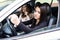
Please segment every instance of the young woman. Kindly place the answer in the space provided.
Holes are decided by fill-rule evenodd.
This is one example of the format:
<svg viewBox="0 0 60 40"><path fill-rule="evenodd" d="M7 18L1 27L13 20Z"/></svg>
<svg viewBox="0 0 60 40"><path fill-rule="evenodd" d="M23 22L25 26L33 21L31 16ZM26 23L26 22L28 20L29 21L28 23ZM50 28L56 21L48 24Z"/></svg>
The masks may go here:
<svg viewBox="0 0 60 40"><path fill-rule="evenodd" d="M47 26L47 16L45 12L44 11L44 7L43 9L44 5L40 5L42 6L36 6L35 8L34 15L32 16L34 16L31 20L27 21L26 21L22 23L19 19L15 14L11 15L10 19L13 24L17 26L17 28L16 26L17 31L25 31L23 32L28 33L37 29L42 28ZM32 24L31 27L26 27L26 25L30 25L28 24Z"/></svg>

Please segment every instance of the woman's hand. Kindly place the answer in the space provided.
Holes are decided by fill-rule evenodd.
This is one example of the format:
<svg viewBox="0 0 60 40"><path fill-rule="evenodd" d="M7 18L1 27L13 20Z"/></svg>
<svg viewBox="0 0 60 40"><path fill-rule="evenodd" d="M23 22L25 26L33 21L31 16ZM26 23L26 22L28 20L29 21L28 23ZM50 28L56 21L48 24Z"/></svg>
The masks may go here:
<svg viewBox="0 0 60 40"><path fill-rule="evenodd" d="M9 16L9 18L14 25L18 25L20 22L20 21L17 15L15 14L13 14Z"/></svg>

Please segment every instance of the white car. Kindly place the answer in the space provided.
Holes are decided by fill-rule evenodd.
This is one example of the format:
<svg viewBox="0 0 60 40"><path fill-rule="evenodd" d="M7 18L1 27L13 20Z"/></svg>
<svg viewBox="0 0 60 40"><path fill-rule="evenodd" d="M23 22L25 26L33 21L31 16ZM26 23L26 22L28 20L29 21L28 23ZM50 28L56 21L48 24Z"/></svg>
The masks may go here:
<svg viewBox="0 0 60 40"><path fill-rule="evenodd" d="M48 34L46 34L47 33L53 32L56 33L56 31L60 30L60 27L59 27L60 25L59 24L60 24L60 20L59 19L60 19L59 15L60 16L59 12L60 13L59 10L60 10L60 1L58 1L59 2L59 6L55 6L55 5L53 5L51 6L52 12L54 17L57 19L55 21L54 20L52 21L53 22L53 21L56 22L55 25L53 25L52 24L48 26L47 27L35 30L37 30L33 31L34 32L28 33L28 34L24 34L24 32L19 32L17 34L18 34L17 36L14 36L15 35L15 31L14 31L15 29L14 28L11 28L10 22L10 23L8 18L9 15L11 15L12 13L14 13L14 12L18 12L18 10L21 6L24 5L25 3L28 3L31 2L31 0L3 0L3 1L0 1L1 6L0 6L0 35L1 37L0 38L1 38L1 40L8 40L9 39L10 40L16 39L16 40L21 38L29 37L29 36L37 35L38 33L40 35L45 33L47 36ZM10 35L11 32L11 30L14 31L14 32L12 32L13 36ZM53 17L52 17L49 21L50 24L51 19L53 19ZM10 26L9 28L8 26ZM10 30L10 28L12 29ZM54 14L54 13L56 13ZM8 24L6 25L6 24ZM7 25L9 25L7 26ZM4 30L2 31L2 30ZM53 0L54 1L54 0ZM44 24L43 24L44 25ZM7 28L8 27L8 28ZM4 33L3 33L4 32ZM3 33L3 34L2 33ZM2 35L3 35L3 36Z"/></svg>

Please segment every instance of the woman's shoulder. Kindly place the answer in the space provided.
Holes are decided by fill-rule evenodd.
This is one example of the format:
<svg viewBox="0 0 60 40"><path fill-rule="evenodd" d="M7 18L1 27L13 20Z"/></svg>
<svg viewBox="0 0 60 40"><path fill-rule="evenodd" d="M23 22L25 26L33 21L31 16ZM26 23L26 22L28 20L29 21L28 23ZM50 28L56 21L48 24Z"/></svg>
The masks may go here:
<svg viewBox="0 0 60 40"><path fill-rule="evenodd" d="M42 21L44 22L39 23L39 27L40 26L46 27L47 26L47 22L46 21Z"/></svg>

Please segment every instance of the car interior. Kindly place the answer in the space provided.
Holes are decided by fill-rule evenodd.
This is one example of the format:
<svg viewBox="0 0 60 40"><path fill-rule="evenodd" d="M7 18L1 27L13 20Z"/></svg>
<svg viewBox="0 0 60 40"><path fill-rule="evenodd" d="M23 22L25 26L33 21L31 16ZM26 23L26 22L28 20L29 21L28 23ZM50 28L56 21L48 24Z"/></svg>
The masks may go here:
<svg viewBox="0 0 60 40"><path fill-rule="evenodd" d="M55 7L51 7L51 5L49 3L43 3L46 6L47 19L48 21L47 22L48 22L48 26L45 27L44 28L41 28L34 31L31 33L40 32L45 30L53 29L53 28L56 28L56 24L57 24L57 18L58 18L58 6ZM0 38L9 38L9 37L14 37L14 36L21 36L21 35L26 35L24 32L16 32L15 28L13 27L13 24L10 22L10 20L8 19L9 16L5 18L3 21L0 23ZM15 11L9 15L14 14L14 13L19 13L18 9L21 8L20 7L14 11ZM28 4L30 4L30 5L33 6L30 4L31 3L31 1L27 2ZM23 5L21 6L22 7ZM53 3L53 2L52 2ZM48 4L49 4L49 5ZM44 24L43 24L44 25ZM28 34L27 35L28 35ZM2 36L3 35L3 36Z"/></svg>

